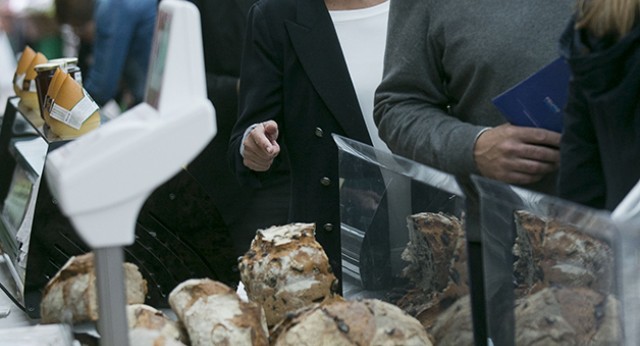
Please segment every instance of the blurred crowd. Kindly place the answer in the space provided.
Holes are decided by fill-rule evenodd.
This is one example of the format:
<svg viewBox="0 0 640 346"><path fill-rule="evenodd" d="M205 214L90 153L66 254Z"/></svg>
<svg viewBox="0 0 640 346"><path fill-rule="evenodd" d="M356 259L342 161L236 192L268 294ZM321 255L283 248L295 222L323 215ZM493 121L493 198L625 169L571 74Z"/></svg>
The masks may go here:
<svg viewBox="0 0 640 346"><path fill-rule="evenodd" d="M53 0L0 0L0 101L2 105L0 115L4 113L4 106L7 97L12 95L11 81L15 65L15 53L21 51L24 46L28 45L48 56L62 56L63 45L62 41L61 30L54 17L54 7Z"/></svg>

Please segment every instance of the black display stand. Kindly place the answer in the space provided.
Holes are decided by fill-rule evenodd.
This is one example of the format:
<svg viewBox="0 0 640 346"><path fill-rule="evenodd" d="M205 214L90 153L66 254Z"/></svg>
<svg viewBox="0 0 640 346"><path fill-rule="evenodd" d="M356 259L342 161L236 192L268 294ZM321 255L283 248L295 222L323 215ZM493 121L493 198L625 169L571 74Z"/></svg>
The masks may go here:
<svg viewBox="0 0 640 346"><path fill-rule="evenodd" d="M124 249L126 261L137 265L148 284L148 293L145 303L160 309L169 307L167 299L170 292L176 285L187 279L207 277L234 286L238 281L235 259L231 239L209 196L188 172L182 171L155 190L141 210L136 227L135 243ZM40 318L39 307L44 286L66 262L70 257L88 252L90 248L79 238L67 218L61 214L55 200L51 195L45 179L41 179L35 206L28 253L23 295L26 312L30 318ZM22 107L18 98L10 98L7 103L0 134L0 202L4 203L12 181L13 172L20 163L11 152L11 145L17 138L41 136L47 143L47 153L57 149L69 141L52 137L47 132L43 121L37 113Z"/></svg>

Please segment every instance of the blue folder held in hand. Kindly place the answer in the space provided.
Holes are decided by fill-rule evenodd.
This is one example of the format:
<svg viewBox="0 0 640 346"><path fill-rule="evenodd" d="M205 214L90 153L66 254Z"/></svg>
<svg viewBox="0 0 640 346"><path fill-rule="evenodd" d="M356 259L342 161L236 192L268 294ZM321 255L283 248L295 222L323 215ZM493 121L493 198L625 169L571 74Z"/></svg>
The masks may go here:
<svg viewBox="0 0 640 346"><path fill-rule="evenodd" d="M563 122L563 112L567 99L570 74L569 66L563 58L558 58L551 63L503 93L495 97L492 101L511 124L521 126L545 128L557 132L562 132Z"/></svg>

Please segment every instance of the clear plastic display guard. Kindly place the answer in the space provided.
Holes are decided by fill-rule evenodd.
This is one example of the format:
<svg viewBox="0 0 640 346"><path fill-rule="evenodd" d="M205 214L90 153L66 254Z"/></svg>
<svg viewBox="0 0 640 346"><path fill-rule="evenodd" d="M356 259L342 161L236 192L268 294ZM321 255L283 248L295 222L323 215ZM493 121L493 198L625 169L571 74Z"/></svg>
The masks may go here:
<svg viewBox="0 0 640 346"><path fill-rule="evenodd" d="M486 321L490 339L497 345L516 345L526 339L527 322L536 317L526 313L525 307L546 292L561 292L565 289L570 292L594 292L618 302L612 309L605 312L605 306L595 308L596 320L608 314L607 318L619 326L621 331L607 334L597 331L595 344L636 345L640 342L640 328L638 322L640 310L640 229L639 224L616 221L609 212L585 207L559 198L538 193L474 175L473 179L480 197L483 261L487 311ZM546 336L541 331L539 336L553 340L559 336L550 330ZM580 324L577 316L564 316L567 322ZM563 309L567 307L558 299L558 307L551 304L551 308ZM578 331L573 342L581 343L578 339L583 336ZM542 316L542 309L540 318L555 320L555 316ZM529 274L524 275L521 268L530 268ZM610 338L604 341L602 334ZM586 243L589 250L583 250Z"/></svg>
<svg viewBox="0 0 640 346"><path fill-rule="evenodd" d="M467 221L467 199L455 177L399 156L382 151L365 144L333 134L338 150L340 194L341 238L343 294L346 299L377 298L397 305L422 322L438 306L444 308L456 303L463 305L468 314L460 319L462 328L459 332L473 343L475 333L472 318L472 305L467 298L471 292L466 287L472 288L471 280L467 274L467 263L461 262L462 269L459 273L460 291L433 304L434 308L425 308L430 297L443 297L444 288L450 283L450 275L436 276L417 282L406 272L409 267L429 266L443 267L432 262L413 261L405 252L417 251L414 255L424 258L415 242L420 236L413 227L420 222L420 217L454 221L461 226L460 233L456 233L457 238L448 238L452 233L443 234L444 241L463 245L467 243L464 225ZM438 334L426 325L428 331L435 333L436 344L452 342L447 336ZM421 215L412 220L412 215ZM453 262L454 254L449 253ZM462 257L467 258L465 250Z"/></svg>
<svg viewBox="0 0 640 346"><path fill-rule="evenodd" d="M607 293L619 300L619 312L615 316L623 332L619 345L636 345L640 343L640 234L640 225L635 210L639 208L640 184L629 196L630 201L621 204L624 208L612 214L602 210L595 210L560 199L477 176L463 182L449 175L412 161L337 135L332 135L338 148L340 188L341 234L343 275L343 293L346 299L375 298L396 302L406 293L410 278L403 277L403 270L407 264L402 255L409 239L408 216L419 212L442 213L460 218L464 223L466 237L478 230L481 257L474 258L480 263L470 263L469 269L485 276L480 280L467 278L472 297L482 296L472 303L473 319L474 345L516 345L515 300L513 246L516 240L514 211L524 212L570 230L568 234L586 238L605 245L610 251L609 261L611 269L600 273L610 284ZM366 237L373 234L379 246L372 253L385 253L381 261L366 257ZM455 329L457 335L470 333L471 321L467 321L466 328ZM533 262L521 258L518 263L522 266L534 266ZM383 278L386 284L377 286L376 277ZM578 283L566 282L565 286L577 285ZM473 240L466 238L470 246Z"/></svg>

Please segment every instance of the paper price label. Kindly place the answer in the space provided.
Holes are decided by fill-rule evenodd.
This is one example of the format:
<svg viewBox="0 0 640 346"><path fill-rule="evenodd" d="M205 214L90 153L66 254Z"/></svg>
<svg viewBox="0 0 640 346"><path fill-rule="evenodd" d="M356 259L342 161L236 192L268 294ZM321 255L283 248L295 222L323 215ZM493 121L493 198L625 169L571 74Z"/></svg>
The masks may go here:
<svg viewBox="0 0 640 346"><path fill-rule="evenodd" d="M60 121L75 129L80 129L82 125L93 113L99 109L97 105L83 90L84 94L83 98L70 110L65 109L54 102L51 109L50 115L51 117Z"/></svg>

